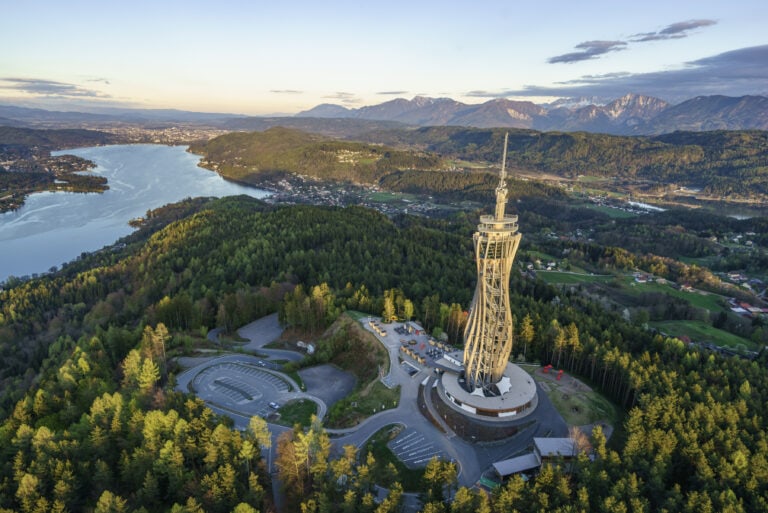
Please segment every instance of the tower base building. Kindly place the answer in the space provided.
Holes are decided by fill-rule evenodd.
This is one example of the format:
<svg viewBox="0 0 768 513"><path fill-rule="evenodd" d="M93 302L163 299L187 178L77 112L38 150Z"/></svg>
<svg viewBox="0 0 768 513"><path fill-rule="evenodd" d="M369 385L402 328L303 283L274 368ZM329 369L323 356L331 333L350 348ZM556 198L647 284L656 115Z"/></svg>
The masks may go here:
<svg viewBox="0 0 768 513"><path fill-rule="evenodd" d="M521 418L534 411L538 403L537 390L533 377L517 365L509 363L504 370L500 381L496 384L497 394L488 396L482 393L478 393L479 389L474 392L468 392L465 386L466 379L461 371L445 371L442 376L438 392L440 396L449 406L463 414L467 414L488 420L496 419L509 420Z"/></svg>

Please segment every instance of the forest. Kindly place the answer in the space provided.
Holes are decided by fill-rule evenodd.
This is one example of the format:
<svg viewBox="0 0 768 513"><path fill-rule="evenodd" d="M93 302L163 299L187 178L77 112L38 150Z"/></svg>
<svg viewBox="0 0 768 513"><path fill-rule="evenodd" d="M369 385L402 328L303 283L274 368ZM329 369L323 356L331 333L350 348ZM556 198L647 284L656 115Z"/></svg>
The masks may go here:
<svg viewBox="0 0 768 513"><path fill-rule="evenodd" d="M437 154L446 159L459 159L471 162L496 162L503 149L504 133L509 133L508 165L511 169L534 170L553 174L572 179L581 175L629 179L702 188L707 193L720 196L737 195L746 198L765 195L768 191L768 133L761 131L677 132L653 137L619 136L581 132L542 132L518 129L478 129L454 127L426 127L413 130L396 129L375 131L361 136L362 140L404 148L411 148Z"/></svg>
<svg viewBox="0 0 768 513"><path fill-rule="evenodd" d="M190 151L204 155L203 164L229 178L259 184L278 173L284 175L297 174L324 180L378 185L387 190L439 194L448 191L473 197L476 189L493 180L491 174L473 167L497 161L502 152L504 134L509 133L507 164L512 174L516 170L556 175L573 181L583 176L625 181L631 185L647 188L669 190L682 186L699 190L711 197L756 200L768 195L768 135L762 131L677 132L653 137L639 136L620 136L579 132L543 132L519 129L479 129L455 127L429 127L414 129L379 129L347 136L367 143L337 140L292 129L274 127L261 132L242 132L226 134L205 143L191 145Z"/></svg>
<svg viewBox="0 0 768 513"><path fill-rule="evenodd" d="M4 126L0 126L0 139L2 145L17 146L39 149L44 149L49 151L70 148L118 143L117 137L108 133L82 129L55 129L45 130Z"/></svg>
<svg viewBox="0 0 768 513"><path fill-rule="evenodd" d="M226 177L251 183L260 183L260 174L277 172L304 175L319 179L358 183L374 183L391 171L403 169L439 169L443 162L438 156L421 152L397 150L379 145L333 140L318 135L275 126L263 132L240 132L225 134L205 143L191 145L190 151L204 155L203 165L215 169Z"/></svg>
<svg viewBox="0 0 768 513"><path fill-rule="evenodd" d="M264 425L258 418L241 434L195 399L172 391L176 356L189 351L189 341L217 325L231 329L278 309L285 325L319 332L347 309L419 319L430 331L441 330L457 342L476 278L471 248L474 214L439 220L405 216L390 218L360 207L274 206L244 196L214 200L190 200L151 212L144 226L110 250L88 254L51 275L28 281L13 280L0 294L0 393L0 511L273 511L271 482L259 447L266 445ZM431 462L423 476L423 512L597 511L744 512L768 511L768 353L753 360L725 357L652 332L574 290L558 288L515 272L511 285L518 353L527 360L556 364L590 383L627 412L622 428L607 442L599 429L593 433L591 458L581 457L572 473L550 465L528 483L517 477L490 495L457 486L455 467L445 462ZM399 511L403 499L400 475L371 476L372 456L346 447L339 456L331 456L329 438L318 421L309 429L290 432L278 441L278 475L284 487L287 511ZM375 502L374 484L386 485L391 491L383 502ZM532 224L550 222L532 209L527 215Z"/></svg>

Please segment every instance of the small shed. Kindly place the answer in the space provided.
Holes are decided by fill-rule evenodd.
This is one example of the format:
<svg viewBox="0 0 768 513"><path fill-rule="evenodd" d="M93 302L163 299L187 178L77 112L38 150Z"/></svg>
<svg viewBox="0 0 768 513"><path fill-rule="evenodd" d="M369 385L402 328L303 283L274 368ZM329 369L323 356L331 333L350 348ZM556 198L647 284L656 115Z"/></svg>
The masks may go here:
<svg viewBox="0 0 768 513"><path fill-rule="evenodd" d="M535 453L529 453L524 455L509 459L496 462L492 465L495 471L502 480L512 475L536 469L540 466L540 462Z"/></svg>
<svg viewBox="0 0 768 513"><path fill-rule="evenodd" d="M423 327L422 327L417 323L412 321L407 323L407 329L409 333L416 335L424 335L427 333L426 332Z"/></svg>
<svg viewBox="0 0 768 513"><path fill-rule="evenodd" d="M573 439L569 438L544 438L534 437L534 452L542 463L554 459L561 458L565 460L571 459L577 456L579 451Z"/></svg>

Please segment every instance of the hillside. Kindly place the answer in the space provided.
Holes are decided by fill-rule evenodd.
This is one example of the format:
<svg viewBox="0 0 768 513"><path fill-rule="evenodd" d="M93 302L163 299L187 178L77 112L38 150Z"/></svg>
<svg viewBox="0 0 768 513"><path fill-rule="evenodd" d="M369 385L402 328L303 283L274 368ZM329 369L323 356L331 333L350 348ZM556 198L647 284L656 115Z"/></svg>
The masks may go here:
<svg viewBox="0 0 768 513"><path fill-rule="evenodd" d="M450 190L467 192L477 184L493 179L470 176L477 171L455 171L462 162L475 163L487 170L496 166L502 150L504 134L509 133L507 164L510 170L536 174L543 173L574 181L583 176L600 178L619 192L660 195L680 187L699 189L704 196L719 198L764 201L768 192L768 131L679 132L651 137L641 136L621 136L580 132L541 132L517 129L483 129L452 127L426 127L417 129L393 129L372 131L358 137L368 143L346 142L284 128L272 128L263 132L226 134L206 143L192 146L191 150L204 156L202 164L232 179L258 184L269 178L297 174L322 179L379 185L390 190L429 193L445 192L447 183L454 184ZM417 189L394 185L402 182L403 175L420 184Z"/></svg>
<svg viewBox="0 0 768 513"><path fill-rule="evenodd" d="M262 132L232 133L215 138L206 143L191 146L190 151L204 155L202 165L213 168L226 177L251 183L259 183L266 175L271 176L289 173L298 174L320 179L361 183L374 183L384 175L395 170L408 169L437 169L443 165L441 158L423 152L410 150L406 151L392 149L384 146L333 140L287 128L275 127Z"/></svg>
<svg viewBox="0 0 768 513"><path fill-rule="evenodd" d="M146 228L128 238L128 250L95 254L84 262L74 262L55 278L27 284L0 293L0 354L4 354L0 375L0 407L8 407L7 398L19 393L18 381L27 367L39 365L48 345L61 336L60 323L76 318L67 333L73 336L114 323L133 322L148 314L164 296L177 297L184 294L191 302L183 321L167 321L169 326L190 327L213 326L223 297L246 285L268 286L274 281L290 280L312 286L324 281L340 289L347 283L364 283L373 294L380 295L384 289L400 286L410 294L416 294L416 284L425 278L441 284L442 298L463 303L469 302L471 274L469 261L456 263L458 255L468 256L470 240L416 226L400 229L383 215L360 208L337 209L316 207L273 208L250 198L237 197L218 200L194 200L156 210ZM62 305L82 303L74 312ZM49 294L52 289L63 291L54 298ZM413 264L405 266L402 259L409 258ZM435 242L425 244L427 235Z"/></svg>
<svg viewBox="0 0 768 513"><path fill-rule="evenodd" d="M359 135L370 131L392 129L406 127L403 123L392 121L386 121L344 118L343 116L333 117L318 116L317 118L313 117L248 117L232 119L222 123L222 127L230 130L245 131L263 131L276 127L288 128L335 138L353 139Z"/></svg>
<svg viewBox="0 0 768 513"><path fill-rule="evenodd" d="M7 118L22 123L26 126L31 126L43 128L90 126L109 127L120 126L124 124L154 126L178 123L200 125L215 126L237 117L243 117L235 114L194 112L172 109L111 108L100 108L98 113L91 112L61 111L25 107L14 105L0 104L0 117Z"/></svg>
<svg viewBox="0 0 768 513"><path fill-rule="evenodd" d="M363 137L366 141L406 148L415 148L440 155L445 158L479 162L495 162L502 152L504 133L509 132L508 166L513 169L551 173L571 180L583 175L634 181L642 185L666 187L672 184L698 188L711 195L759 198L768 194L768 132L758 131L677 132L653 137L635 137L587 133L539 132L530 130L480 129L452 127L427 127L414 130L395 130L370 133Z"/></svg>
<svg viewBox="0 0 768 513"><path fill-rule="evenodd" d="M657 115L649 119L642 129L643 133L660 134L679 131L745 130L750 129L768 130L768 97L762 96L746 96L737 98L722 96L707 96L694 98L663 110Z"/></svg>
<svg viewBox="0 0 768 513"><path fill-rule="evenodd" d="M174 358L200 343L209 326L241 325L277 308L287 279L304 286L294 288L291 318L328 324L346 308L376 314L383 309L385 290L395 295L396 305L410 300L423 324L458 332L476 275L471 255L471 222L444 223L418 218L390 219L362 208L271 207L248 197L192 200L152 213L149 225L125 240L126 246L88 256L55 274L0 291L0 339L4 394L0 420L0 508L9 511L234 511L270 511L272 478L260 449L264 426L257 417L250 430L240 433L194 398L173 391ZM613 435L609 446L600 430L593 432L591 457L580 458L569 475L547 465L535 481L516 478L493 496L460 487L452 504L485 504L485 511L613 511L626 502L638 511L764 511L768 503L768 463L764 450L768 425L768 374L764 355L754 362L721 356L654 334L580 294L513 273L510 300L526 333L528 357L542 362L562 360L565 371L582 377L627 412L622 433ZM292 463L307 479L285 490L293 511L310 511L321 501L329 512L374 511L370 465L353 446L339 458L317 450L311 460L293 457L291 438L283 438L274 456L281 482L292 478L285 470ZM331 446L316 424L302 440ZM430 493L455 486L455 477L439 478ZM386 484L395 490L404 477L389 471ZM609 248L615 264L620 265L618 248Z"/></svg>
<svg viewBox="0 0 768 513"><path fill-rule="evenodd" d="M118 142L114 135L102 132L80 129L66 129L44 130L16 127L0 126L0 147L8 145L16 145L30 147L35 147L49 151L70 148L111 144Z"/></svg>

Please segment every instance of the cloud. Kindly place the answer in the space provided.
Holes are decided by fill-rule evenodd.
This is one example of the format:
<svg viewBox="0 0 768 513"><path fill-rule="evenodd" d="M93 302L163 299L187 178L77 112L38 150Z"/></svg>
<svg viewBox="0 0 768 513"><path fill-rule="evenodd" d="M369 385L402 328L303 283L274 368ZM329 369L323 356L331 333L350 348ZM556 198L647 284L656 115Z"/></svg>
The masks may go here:
<svg viewBox="0 0 768 513"><path fill-rule="evenodd" d="M361 103L361 99L357 97L354 93L346 92L335 92L335 93L328 95L323 96L323 98L335 100L348 105L353 104L357 104Z"/></svg>
<svg viewBox="0 0 768 513"><path fill-rule="evenodd" d="M404 95L408 93L408 91L380 91L375 93L375 94L380 95Z"/></svg>
<svg viewBox="0 0 768 513"><path fill-rule="evenodd" d="M104 78L93 78L89 79L86 79L87 82L93 82L102 83L106 85L110 85L110 81L108 79Z"/></svg>
<svg viewBox="0 0 768 513"><path fill-rule="evenodd" d="M674 23L657 32L653 32L636 34L629 40L632 42L644 42L661 40L678 39L688 37L690 31L699 28L717 24L716 20L700 19L698 20L692 20Z"/></svg>
<svg viewBox="0 0 768 513"><path fill-rule="evenodd" d="M281 94L303 94L303 91L299 90L287 89L274 89L269 91L272 93Z"/></svg>
<svg viewBox="0 0 768 513"><path fill-rule="evenodd" d="M698 28L714 25L717 21L706 19L699 19L680 22L671 24L659 31L636 34L630 37L629 41L611 41L597 40L582 42L574 47L580 51L568 53L552 57L546 61L551 64L558 63L571 63L594 59L609 52L625 50L629 43L633 43L684 38L689 36L689 32Z"/></svg>
<svg viewBox="0 0 768 513"><path fill-rule="evenodd" d="M65 98L111 98L111 96L101 92L91 89L84 88L74 84L42 79L31 79L12 77L0 77L0 89L17 91L37 96Z"/></svg>
<svg viewBox="0 0 768 513"><path fill-rule="evenodd" d="M579 44L574 47L582 51L569 53L549 58L547 63L569 63L592 59L596 58L601 55L611 52L624 50L627 44L625 41L604 41L597 40L593 41L587 41Z"/></svg>
<svg viewBox="0 0 768 513"><path fill-rule="evenodd" d="M469 97L488 98L497 98L504 97L508 96L507 91L497 91L477 90L473 90L463 94L463 96Z"/></svg>
<svg viewBox="0 0 768 513"><path fill-rule="evenodd" d="M647 73L631 73L621 72L602 75L588 75L553 86L528 85L519 90L506 90L495 92L494 97L566 97L595 96L609 98L616 98L631 92L658 97L671 102L681 101L698 95L718 95L735 96L768 94L768 67L763 64L768 61L768 45L764 45L739 49L685 63L681 68ZM483 92L486 97L492 93Z"/></svg>

